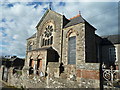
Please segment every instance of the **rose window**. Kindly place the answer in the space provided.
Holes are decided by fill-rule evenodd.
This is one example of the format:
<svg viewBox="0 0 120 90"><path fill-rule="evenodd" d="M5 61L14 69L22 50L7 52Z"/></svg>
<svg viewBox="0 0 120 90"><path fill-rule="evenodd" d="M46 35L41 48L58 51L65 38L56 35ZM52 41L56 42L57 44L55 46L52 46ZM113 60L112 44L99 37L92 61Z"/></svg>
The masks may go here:
<svg viewBox="0 0 120 90"><path fill-rule="evenodd" d="M51 25L47 25L49 26L46 26L44 30L45 30L43 34L42 45L43 46L45 46L52 45L53 41L53 37L52 34L53 30L53 26Z"/></svg>
<svg viewBox="0 0 120 90"><path fill-rule="evenodd" d="M50 25L48 25L45 29L44 35L46 36L44 37L48 37L47 38L51 36L52 35L53 27Z"/></svg>

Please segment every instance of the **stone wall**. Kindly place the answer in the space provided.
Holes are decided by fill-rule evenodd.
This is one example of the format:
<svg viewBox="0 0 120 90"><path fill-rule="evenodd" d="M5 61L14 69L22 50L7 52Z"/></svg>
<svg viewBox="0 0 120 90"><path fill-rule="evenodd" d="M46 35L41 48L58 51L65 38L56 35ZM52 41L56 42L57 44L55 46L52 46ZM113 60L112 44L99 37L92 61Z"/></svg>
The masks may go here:
<svg viewBox="0 0 120 90"><path fill-rule="evenodd" d="M120 70L120 44L116 44L114 45L116 49L116 63L115 63L117 71L118 70ZM120 74L119 72L118 77L120 80Z"/></svg>
<svg viewBox="0 0 120 90"><path fill-rule="evenodd" d="M63 32L63 45L62 60L63 64L66 65L68 64L68 40L71 34L72 36L72 33L75 33L76 39L76 64L78 64L84 62L85 62L85 27L83 23L82 23L75 25L64 29Z"/></svg>
<svg viewBox="0 0 120 90"><path fill-rule="evenodd" d="M47 68L47 72L48 78L51 77L55 77L59 78L60 70L59 69L60 65L59 62L49 62Z"/></svg>
<svg viewBox="0 0 120 90"><path fill-rule="evenodd" d="M24 68L25 67L27 66L28 68L30 61L31 58L34 62L33 65L34 70L35 69L35 65L37 65L37 61L38 59L42 60L42 70L45 74L46 69L47 55L47 50L40 50L36 51L31 51L27 53L27 59L26 60Z"/></svg>
<svg viewBox="0 0 120 90"><path fill-rule="evenodd" d="M100 72L99 67L100 69L100 64L94 63L84 63L80 64L78 67L77 65L76 72L77 81L80 83L81 87L86 88L92 88L90 87L95 88L100 88Z"/></svg>
<svg viewBox="0 0 120 90"><path fill-rule="evenodd" d="M29 70L24 70L23 69L22 74L18 74L18 73L13 74L12 71L14 69L10 68L9 70L8 83L10 86L15 86L19 88L23 87L26 88L45 88L46 86L46 78L45 77L41 77L37 75L30 75L26 72Z"/></svg>
<svg viewBox="0 0 120 90"><path fill-rule="evenodd" d="M0 68L0 80L2 80L3 69L3 65L1 65Z"/></svg>
<svg viewBox="0 0 120 90"><path fill-rule="evenodd" d="M48 86L53 87L52 85L52 81L55 83L57 79L57 83L58 82L62 85L59 87L63 87L78 88L100 88L100 69L99 71L100 67L100 64L96 63L82 63L80 64L76 67L75 65L68 65L64 66L66 70L62 73L60 74L59 78L54 78L54 77L53 73L54 75L55 70L54 68L55 66L50 69L48 70L52 71L48 73L50 74L49 79L50 80L49 83L50 85ZM74 84L73 85L75 86L68 86L70 85ZM64 81L65 79L67 81ZM58 68L57 66L56 69ZM68 83L69 80L69 85ZM51 77L52 75L53 77ZM61 81L62 79L63 81Z"/></svg>
<svg viewBox="0 0 120 90"><path fill-rule="evenodd" d="M29 51L29 46L31 45L32 46L31 49L32 50L36 49L36 37L32 38L31 38L27 40L27 46L26 51Z"/></svg>
<svg viewBox="0 0 120 90"><path fill-rule="evenodd" d="M62 37L62 32L63 22L62 24L63 20L63 16L53 11L49 10L48 11L45 16L44 18L38 26L37 29L37 48L41 48L42 47L38 45L41 43L40 41L42 34L44 30L44 26L48 23L49 23L49 22L54 24L53 39L53 44L52 45L53 49L55 49L58 53L60 55L59 62L61 59L61 47L62 43L61 45L62 41L61 43Z"/></svg>
<svg viewBox="0 0 120 90"><path fill-rule="evenodd" d="M99 69L99 64L90 63L84 64L79 65L81 66L77 66L75 69L75 66L68 66L68 68L67 72L64 72L59 75L59 63L55 62L57 63L50 63L48 64L47 73L47 77L42 77L38 75L32 74L34 75L29 75L28 72L28 68L24 68L22 71L22 74L18 73L13 74L13 68L11 68L9 69L8 80L9 85L14 86L21 88L21 87L28 88L100 88Z"/></svg>

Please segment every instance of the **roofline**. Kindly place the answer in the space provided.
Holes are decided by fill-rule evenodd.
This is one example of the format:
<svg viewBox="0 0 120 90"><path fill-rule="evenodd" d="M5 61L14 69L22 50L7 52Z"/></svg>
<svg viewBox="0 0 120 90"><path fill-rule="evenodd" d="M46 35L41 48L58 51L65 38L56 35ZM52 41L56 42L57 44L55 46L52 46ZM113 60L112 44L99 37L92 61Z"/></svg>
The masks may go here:
<svg viewBox="0 0 120 90"><path fill-rule="evenodd" d="M32 38L36 38L36 34L38 33L34 33L33 35L26 39L27 40Z"/></svg>
<svg viewBox="0 0 120 90"><path fill-rule="evenodd" d="M30 37L25 40L28 40L33 38L37 38L35 37Z"/></svg>
<svg viewBox="0 0 120 90"><path fill-rule="evenodd" d="M97 30L94 26L89 23L83 18L85 21L85 23L89 24L93 29L94 27L95 32Z"/></svg>
<svg viewBox="0 0 120 90"><path fill-rule="evenodd" d="M62 28L64 29L68 28L72 26L77 25L83 23L81 24L86 24L84 22L80 22L82 23L78 23L67 27Z"/></svg>
<svg viewBox="0 0 120 90"><path fill-rule="evenodd" d="M103 38L111 36L120 36L120 34L115 34L111 35L104 35L99 37L102 37Z"/></svg>
<svg viewBox="0 0 120 90"><path fill-rule="evenodd" d="M46 15L47 15L49 11L53 11L52 12L57 14L61 16L64 16L56 12L51 10L52 9L48 9L42 17L35 28L37 28L43 20Z"/></svg>
<svg viewBox="0 0 120 90"><path fill-rule="evenodd" d="M36 37L31 37L26 39L27 40L34 38Z"/></svg>
<svg viewBox="0 0 120 90"><path fill-rule="evenodd" d="M82 16L79 14L75 16L67 20L72 20L72 19Z"/></svg>
<svg viewBox="0 0 120 90"><path fill-rule="evenodd" d="M111 35L107 35L99 36L103 39L107 38L105 39L107 39L113 44L120 44L120 37L119 39L120 34L115 34ZM116 36L116 37L118 41L116 42L111 41L113 40L109 40L109 36L110 38L112 36ZM102 44L105 45L112 45L110 44Z"/></svg>
<svg viewBox="0 0 120 90"><path fill-rule="evenodd" d="M49 8L42 17L38 23L36 27L37 28L41 22L42 22L44 17L46 16L49 11Z"/></svg>

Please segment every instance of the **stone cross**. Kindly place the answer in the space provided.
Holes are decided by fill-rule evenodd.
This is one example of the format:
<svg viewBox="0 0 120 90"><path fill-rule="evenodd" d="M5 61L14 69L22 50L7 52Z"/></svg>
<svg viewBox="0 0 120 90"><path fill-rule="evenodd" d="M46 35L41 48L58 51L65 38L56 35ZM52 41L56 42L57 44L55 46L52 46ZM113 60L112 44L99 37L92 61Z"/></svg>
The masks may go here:
<svg viewBox="0 0 120 90"><path fill-rule="evenodd" d="M51 11L52 3L52 2L49 2L49 8Z"/></svg>

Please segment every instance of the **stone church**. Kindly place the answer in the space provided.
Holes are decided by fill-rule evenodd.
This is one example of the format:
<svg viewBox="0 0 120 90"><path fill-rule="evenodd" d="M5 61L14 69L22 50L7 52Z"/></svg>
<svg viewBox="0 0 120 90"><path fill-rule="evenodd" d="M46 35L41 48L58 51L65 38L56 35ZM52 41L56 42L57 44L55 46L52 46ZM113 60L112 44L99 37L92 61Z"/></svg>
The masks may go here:
<svg viewBox="0 0 120 90"><path fill-rule="evenodd" d="M36 27L36 33L27 39L27 43L26 54L25 64L19 60L18 61L16 57L10 59L10 63L8 68L8 63L6 60L1 67L0 65L0 78L8 83L9 85L21 88L22 87L27 89L28 88L98 88L102 89L105 87L106 89L106 84L113 87L114 84L110 82L117 81L118 87L120 84L120 34L117 35L99 36L94 32L98 29L95 28L90 24L79 14L76 16L69 19L68 20L65 16L58 13L49 9L48 9L39 22ZM108 81L108 83L105 82Z"/></svg>
<svg viewBox="0 0 120 90"><path fill-rule="evenodd" d="M108 67L116 63L119 63L118 60L120 57L118 54L118 47L120 48L120 41L115 39L118 38L118 35L109 36L105 37L101 37L95 34L96 28L94 27L85 20L80 14L76 16L69 19L68 20L65 16L58 13L49 9L48 9L39 22L36 27L36 33L31 36L31 37L27 39L27 43L26 58L25 66L29 67L29 74L38 74L42 72L42 75L46 76L47 74L48 76L48 72L52 72L52 70L55 77L59 77L63 72L67 74L66 77L71 77L70 75L80 76L78 72L77 73L77 68L84 67L85 64L89 63L107 63ZM108 56L110 49L112 54ZM112 37L112 39L108 40L109 37ZM111 62L108 58L112 58ZM85 67L89 68L89 64ZM116 64L115 69L117 65L118 67L118 64ZM54 68L56 68L57 69L52 69ZM111 42L114 41L113 43Z"/></svg>

